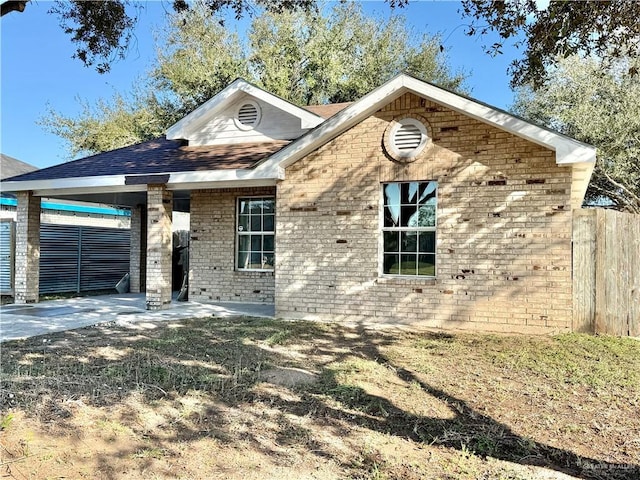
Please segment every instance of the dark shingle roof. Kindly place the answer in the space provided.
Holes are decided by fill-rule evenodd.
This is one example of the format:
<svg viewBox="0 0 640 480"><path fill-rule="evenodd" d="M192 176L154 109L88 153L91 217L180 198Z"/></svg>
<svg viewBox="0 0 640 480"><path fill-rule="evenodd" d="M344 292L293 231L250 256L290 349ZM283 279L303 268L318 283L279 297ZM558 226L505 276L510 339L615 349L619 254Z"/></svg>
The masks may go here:
<svg viewBox="0 0 640 480"><path fill-rule="evenodd" d="M225 169L250 169L258 162L286 146L290 141L275 141L267 143L253 143L205 146L184 146L181 141L162 138L102 153L28 173L11 178L10 181L43 180L94 176L150 174Z"/></svg>

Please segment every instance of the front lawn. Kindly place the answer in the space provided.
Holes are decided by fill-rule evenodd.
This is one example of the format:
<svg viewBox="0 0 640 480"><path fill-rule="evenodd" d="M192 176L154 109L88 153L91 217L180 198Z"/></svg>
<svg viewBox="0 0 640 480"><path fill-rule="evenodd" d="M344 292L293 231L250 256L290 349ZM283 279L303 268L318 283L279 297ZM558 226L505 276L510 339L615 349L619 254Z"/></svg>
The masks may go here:
<svg viewBox="0 0 640 480"><path fill-rule="evenodd" d="M640 476L640 344L637 340L575 335L544 337L367 330L315 323L242 318L228 319L212 318L126 328L110 324L1 344L0 403L0 472L8 478L205 479L412 479L425 478L462 479L634 479Z"/></svg>

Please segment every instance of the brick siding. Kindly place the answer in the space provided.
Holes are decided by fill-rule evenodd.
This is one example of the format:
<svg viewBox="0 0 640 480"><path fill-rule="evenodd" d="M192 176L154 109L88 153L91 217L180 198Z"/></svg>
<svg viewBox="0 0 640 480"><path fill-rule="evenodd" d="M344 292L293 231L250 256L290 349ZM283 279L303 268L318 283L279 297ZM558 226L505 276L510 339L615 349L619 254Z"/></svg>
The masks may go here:
<svg viewBox="0 0 640 480"><path fill-rule="evenodd" d="M257 272L239 271L235 270L236 240L236 203L238 197L253 196L275 196L275 188L266 188L221 189L192 191L191 195L190 210L191 237L190 242L190 262L189 299L195 301L235 301L265 303L274 303L274 272Z"/></svg>
<svg viewBox="0 0 640 480"><path fill-rule="evenodd" d="M21 304L38 302L39 294L39 271L40 249L40 197L35 197L29 192L17 192L18 203L17 210L15 256L15 272L14 293L15 303Z"/></svg>
<svg viewBox="0 0 640 480"><path fill-rule="evenodd" d="M429 327L541 333L568 330L571 326L571 215L570 208L571 168L556 166L554 152L411 94L405 94L372 116L286 169L286 179L278 184L276 206L276 314L281 317L406 324L417 323ZM382 182L430 180L438 181L437 279L383 277L379 275L379 217ZM428 122L433 142L417 161L405 165L390 161L381 146L385 129L393 119L409 113L422 115ZM231 220L220 220L215 226L215 236L232 233Z"/></svg>
<svg viewBox="0 0 640 480"><path fill-rule="evenodd" d="M148 310L156 310L168 308L171 302L172 286L172 232L171 223L173 196L172 191L167 191L165 185L147 185L147 229L148 235L146 261L146 304Z"/></svg>

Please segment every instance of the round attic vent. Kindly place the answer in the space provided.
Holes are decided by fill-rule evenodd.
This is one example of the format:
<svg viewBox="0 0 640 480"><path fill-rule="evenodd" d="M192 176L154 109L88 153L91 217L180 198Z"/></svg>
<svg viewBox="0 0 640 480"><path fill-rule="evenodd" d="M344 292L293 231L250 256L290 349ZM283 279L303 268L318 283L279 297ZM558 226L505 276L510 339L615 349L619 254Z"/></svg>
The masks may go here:
<svg viewBox="0 0 640 480"><path fill-rule="evenodd" d="M424 123L418 119L413 117L404 117L391 123L385 137L384 144L389 155L394 159L401 162L410 162L416 159L421 152L423 151L429 140L427 129Z"/></svg>
<svg viewBox="0 0 640 480"><path fill-rule="evenodd" d="M255 128L259 124L261 116L260 110L258 105L254 102L244 102L238 109L235 120L238 127L244 130Z"/></svg>

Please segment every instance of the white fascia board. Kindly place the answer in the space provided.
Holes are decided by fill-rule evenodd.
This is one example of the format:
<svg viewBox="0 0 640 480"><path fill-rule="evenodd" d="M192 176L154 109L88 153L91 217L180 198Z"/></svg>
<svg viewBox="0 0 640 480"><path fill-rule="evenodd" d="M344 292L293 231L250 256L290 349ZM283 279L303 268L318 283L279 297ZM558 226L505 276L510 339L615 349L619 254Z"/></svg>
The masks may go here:
<svg viewBox="0 0 640 480"><path fill-rule="evenodd" d="M519 118L470 99L448 91L403 74L401 78L404 86L410 91L482 122L526 139L556 152L556 161L557 165L587 162L595 162L596 154L596 148L566 136L538 126Z"/></svg>
<svg viewBox="0 0 640 480"><path fill-rule="evenodd" d="M323 118L313 113L265 91L241 79L237 79L216 95L189 114L167 129L166 138L172 140L185 138L202 123L208 119L213 118L218 112L222 111L229 105L242 93L246 94L263 101L300 119L302 129L313 128L323 122Z"/></svg>
<svg viewBox="0 0 640 480"><path fill-rule="evenodd" d="M556 152L556 164L561 165L589 162L594 163L596 158L596 148L530 123L514 116L406 75L400 74L385 84L371 92L358 101L343 110L313 130L293 142L272 156L256 169L269 168L276 164L285 168L312 152L408 91L495 127L526 139Z"/></svg>
<svg viewBox="0 0 640 480"><path fill-rule="evenodd" d="M51 196L69 194L81 194L146 191L146 184L126 185L126 178L155 176L160 175L170 175L166 185L169 190L177 190L199 188L223 188L230 185L239 186L256 186L273 185L279 180L284 178L284 169L277 166L271 169L258 172L254 169L218 170L187 172L157 173L149 174L103 176L91 177L81 177L64 179L3 182L0 185L2 191L8 193L31 191L37 196Z"/></svg>
<svg viewBox="0 0 640 480"><path fill-rule="evenodd" d="M12 193L24 191L32 191L39 196L49 194L44 192L55 192L72 191L75 193L83 193L129 191L138 191L145 189L144 185L125 185L125 175L112 175L110 176L82 177L72 178L1 182L0 187L3 192L8 192Z"/></svg>

